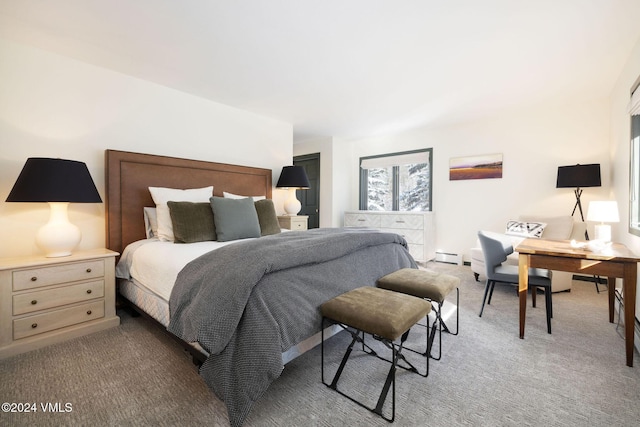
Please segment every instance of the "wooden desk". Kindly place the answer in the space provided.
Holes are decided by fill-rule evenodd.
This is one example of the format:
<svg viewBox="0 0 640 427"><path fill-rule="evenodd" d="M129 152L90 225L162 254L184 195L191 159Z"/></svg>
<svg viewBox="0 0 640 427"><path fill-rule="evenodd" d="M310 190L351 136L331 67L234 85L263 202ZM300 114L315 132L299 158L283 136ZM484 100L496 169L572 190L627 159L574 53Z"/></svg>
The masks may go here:
<svg viewBox="0 0 640 427"><path fill-rule="evenodd" d="M626 359L627 366L633 367L635 312L637 272L637 264L640 258L634 254L623 244L614 243L604 251L596 252L572 248L569 241L560 241L540 239L525 239L516 249L519 254L520 338L524 338L524 334L528 283L528 268L534 267L608 277L609 313L609 322L614 323L614 304L615 278L622 278L623 282Z"/></svg>

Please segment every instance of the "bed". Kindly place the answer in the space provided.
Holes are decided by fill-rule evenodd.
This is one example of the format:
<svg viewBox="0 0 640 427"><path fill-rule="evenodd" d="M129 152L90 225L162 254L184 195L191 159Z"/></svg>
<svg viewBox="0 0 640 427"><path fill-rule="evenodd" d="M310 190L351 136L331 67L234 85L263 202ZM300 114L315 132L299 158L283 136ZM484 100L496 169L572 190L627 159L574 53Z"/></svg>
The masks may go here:
<svg viewBox="0 0 640 427"><path fill-rule="evenodd" d="M262 237L226 242L199 242L179 245L147 238L144 217L145 208L156 207L148 187L187 189L213 186L213 196L222 196L225 192L245 196L263 196L270 200L272 193L272 171L266 169L111 150L105 153L106 171L107 247L122 254L118 267L118 288L121 295L160 324L203 361L199 371L205 382L226 405L231 426L241 426L252 406L281 373L287 361L316 344L321 322L318 307L322 302L358 286L373 285L379 277L403 267L416 267L403 238L395 234L353 229L322 229L276 233ZM130 273L144 252L155 254L147 257L156 276L136 277ZM151 285L167 280L163 290L157 290ZM154 258L161 260L155 268L152 263Z"/></svg>

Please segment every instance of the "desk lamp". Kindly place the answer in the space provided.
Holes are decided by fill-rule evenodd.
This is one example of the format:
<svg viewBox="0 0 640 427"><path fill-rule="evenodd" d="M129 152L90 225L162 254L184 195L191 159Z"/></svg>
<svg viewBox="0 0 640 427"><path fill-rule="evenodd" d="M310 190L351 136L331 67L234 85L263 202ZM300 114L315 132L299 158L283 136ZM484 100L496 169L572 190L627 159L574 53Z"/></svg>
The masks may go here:
<svg viewBox="0 0 640 427"><path fill-rule="evenodd" d="M36 236L36 243L45 253L46 257L61 257L71 255L71 251L77 246L81 239L81 233L79 228L69 222L67 210L69 203L101 203L102 201L85 163L71 160L48 158L28 158L22 170L6 200L8 202L48 202L50 207L50 217L48 223L41 227Z"/></svg>
<svg viewBox="0 0 640 427"><path fill-rule="evenodd" d="M556 188L574 188L574 192L576 200L571 216L575 215L576 207L580 213L581 221L584 222L584 217L580 199L582 192L582 188L589 187L597 187L601 186L601 181L600 164L587 164L583 165L577 164L578 165L560 166L558 167ZM588 232L585 230L585 239L589 240Z"/></svg>
<svg viewBox="0 0 640 427"><path fill-rule="evenodd" d="M301 204L296 197L296 189L310 189L310 184L304 168L301 166L284 166L276 186L278 188L289 189L289 196L284 206L286 214L290 216L296 216L301 209Z"/></svg>

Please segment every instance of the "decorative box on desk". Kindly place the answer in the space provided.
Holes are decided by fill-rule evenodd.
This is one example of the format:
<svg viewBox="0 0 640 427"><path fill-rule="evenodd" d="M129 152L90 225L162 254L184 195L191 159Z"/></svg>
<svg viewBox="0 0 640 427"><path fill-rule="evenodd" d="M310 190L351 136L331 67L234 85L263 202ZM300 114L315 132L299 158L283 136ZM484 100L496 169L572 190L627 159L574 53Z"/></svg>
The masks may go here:
<svg viewBox="0 0 640 427"><path fill-rule="evenodd" d="M0 359L119 325L119 318L115 312L115 257L119 254L104 248L86 251L78 251L69 256L56 258L47 258L43 256L31 256L0 259Z"/></svg>
<svg viewBox="0 0 640 427"><path fill-rule="evenodd" d="M408 244L410 253L416 261L425 262L435 258L435 227L434 212L425 212L383 211L363 211L347 211L344 215L344 227L365 227L378 229L382 231L396 233L404 237Z"/></svg>
<svg viewBox="0 0 640 427"><path fill-rule="evenodd" d="M278 216L278 220L280 227L284 229L295 230L308 230L308 216L302 215L290 216L286 215L284 216Z"/></svg>

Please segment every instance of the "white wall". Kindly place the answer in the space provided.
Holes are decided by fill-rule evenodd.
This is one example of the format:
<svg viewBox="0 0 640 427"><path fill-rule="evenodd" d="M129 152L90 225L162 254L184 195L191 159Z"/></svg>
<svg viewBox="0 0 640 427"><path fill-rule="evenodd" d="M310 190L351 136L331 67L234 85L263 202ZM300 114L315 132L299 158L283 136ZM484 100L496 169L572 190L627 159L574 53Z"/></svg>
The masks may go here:
<svg viewBox="0 0 640 427"><path fill-rule="evenodd" d="M49 210L46 204L8 203L4 202L27 157L58 157L82 161L86 163L104 201L104 149L114 149L261 167L272 169L275 184L283 166L291 163L293 134L291 124L263 117L111 71L0 38L0 197L0 257L36 254L40 253L34 242L37 229L47 221ZM84 237L79 248L104 247L105 240L104 204L71 204L69 210L70 220L81 228ZM275 206L282 206L286 196L284 191L274 189Z"/></svg>
<svg viewBox="0 0 640 427"><path fill-rule="evenodd" d="M572 189L555 189L557 166L581 163L602 163L603 187L585 189L583 195L585 214L589 201L607 197L610 183L609 112L608 100L603 99L562 106L547 106L508 112L479 120L437 129L422 129L399 134L345 141L333 141L333 159L340 159L348 172L333 189L343 195L334 194L333 216L339 219L345 210L358 209L358 157L432 147L434 164L433 207L436 214L438 250L460 254L468 258L468 249L475 245L477 231L481 229L502 230L508 220L523 214L558 215L570 215L575 201ZM451 157L487 154L502 153L504 162L503 179L449 181L448 174L449 161ZM303 149L296 144L296 154L305 154Z"/></svg>
<svg viewBox="0 0 640 427"><path fill-rule="evenodd" d="M640 75L640 39L639 39L619 77L611 96L611 132L610 136L612 144L611 154L612 162L611 180L613 197L618 201L621 222L614 232L614 239L623 242L636 254L640 254L640 238L628 232L629 216L629 176L630 154L630 119L627 108L630 98L630 91L633 84ZM640 292L637 292L636 303L636 317L640 319ZM640 346L636 337L636 347Z"/></svg>

